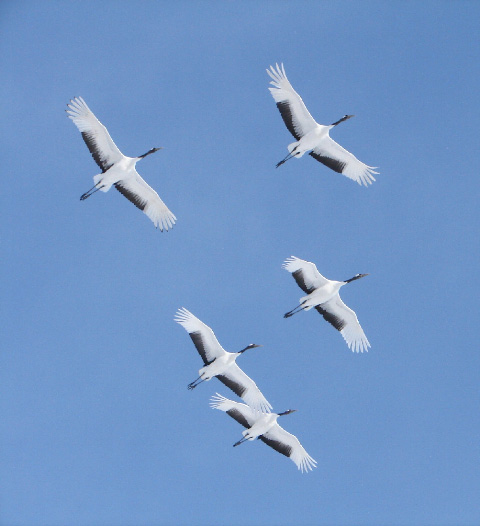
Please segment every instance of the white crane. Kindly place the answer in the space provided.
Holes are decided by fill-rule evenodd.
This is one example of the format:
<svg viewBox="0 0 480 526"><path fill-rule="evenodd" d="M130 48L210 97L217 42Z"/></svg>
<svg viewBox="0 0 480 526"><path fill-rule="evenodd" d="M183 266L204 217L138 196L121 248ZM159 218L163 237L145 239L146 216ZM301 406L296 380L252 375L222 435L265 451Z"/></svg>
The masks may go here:
<svg viewBox="0 0 480 526"><path fill-rule="evenodd" d="M79 130L93 158L101 169L103 173L93 176L94 186L82 195L80 199L84 200L99 190L106 192L113 186L148 216L157 228L167 230L175 225L176 217L160 198L156 191L152 189L136 171L135 166L138 161L162 148L153 148L144 154L133 158L125 156L118 149L106 129L95 116L81 97L76 97L67 104L68 108L67 113Z"/></svg>
<svg viewBox="0 0 480 526"><path fill-rule="evenodd" d="M368 275L369 274L358 274L346 281L337 281L329 280L319 273L314 263L292 256L283 263L283 268L292 274L299 287L308 295L299 299L300 305L283 316L287 318L302 310L309 310L313 307L332 325L340 332L351 350L358 352L368 351L370 344L364 332L359 323L355 312L345 305L339 296L339 289L346 284Z"/></svg>
<svg viewBox="0 0 480 526"><path fill-rule="evenodd" d="M315 159L335 171L344 175L362 185L367 186L376 180L373 175L379 173L374 171L375 167L370 167L358 160L355 156L331 139L329 135L331 129L354 115L347 115L330 125L320 125L313 118L307 109L302 99L293 88L286 76L282 63L280 68L276 63L276 69L270 66L271 70L265 70L273 80L269 83L275 87L269 88L287 128L297 141L288 145L289 154L276 165L277 168L291 158L295 157L300 158L307 152Z"/></svg>
<svg viewBox="0 0 480 526"><path fill-rule="evenodd" d="M202 322L184 307L176 312L175 321L184 327L189 334L196 348L204 362L205 366L199 370L199 377L187 386L191 390L204 381L209 381L213 376L217 378L239 396L256 411L269 412L272 407L261 392L253 380L244 373L236 364L236 360L244 351L261 346L256 344L251 344L238 352L232 353L225 351L219 343L212 329Z"/></svg>
<svg viewBox="0 0 480 526"><path fill-rule="evenodd" d="M243 438L234 444L234 448L247 440L252 440L258 438L271 447L280 453L290 458L302 472L311 470L316 466L316 462L306 451L295 436L283 429L277 422L278 417L292 413L296 410L290 410L280 413L263 413L255 412L248 406L244 404L232 401L218 394L211 398L211 408L222 410L247 429L242 432Z"/></svg>

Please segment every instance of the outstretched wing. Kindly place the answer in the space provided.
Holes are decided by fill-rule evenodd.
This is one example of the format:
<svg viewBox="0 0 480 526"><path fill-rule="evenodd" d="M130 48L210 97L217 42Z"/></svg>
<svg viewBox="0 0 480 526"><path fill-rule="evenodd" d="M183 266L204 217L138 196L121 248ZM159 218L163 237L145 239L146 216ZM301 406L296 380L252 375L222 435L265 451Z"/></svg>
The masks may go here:
<svg viewBox="0 0 480 526"><path fill-rule="evenodd" d="M313 158L322 163L336 172L340 173L362 185L367 186L376 180L373 175L379 173L373 170L377 167L371 167L358 160L354 155L335 142L331 137L327 135L323 138L321 142L310 154Z"/></svg>
<svg viewBox="0 0 480 526"><path fill-rule="evenodd" d="M359 352L368 351L370 344L360 324L354 311L345 305L338 294L330 300L320 305L317 305L315 308L325 319L339 331L340 331L348 346L352 351Z"/></svg>
<svg viewBox="0 0 480 526"><path fill-rule="evenodd" d="M276 69L272 66L266 70L269 75L273 80L269 83L275 87L269 89L277 105L286 126L292 135L298 140L311 131L316 128L317 124L307 109L301 98L293 88L288 80L282 63L281 68L276 63Z"/></svg>
<svg viewBox="0 0 480 526"><path fill-rule="evenodd" d="M175 315L174 321L182 325L189 334L196 348L203 360L205 365L209 364L219 357L226 353L219 343L212 329L202 322L185 308L180 308Z"/></svg>
<svg viewBox="0 0 480 526"><path fill-rule="evenodd" d="M226 371L221 374L216 376L222 383L228 387L240 397L252 408L257 411L268 413L271 411L272 407L255 383L236 363L233 363Z"/></svg>
<svg viewBox="0 0 480 526"><path fill-rule="evenodd" d="M292 273L293 276L298 285L305 293L309 294L318 288L328 283L329 281L319 273L314 263L303 260L293 256L287 258L281 267Z"/></svg>
<svg viewBox="0 0 480 526"><path fill-rule="evenodd" d="M303 473L316 467L316 462L306 451L295 436L285 430L276 423L270 430L259 437L262 441L280 453L290 458Z"/></svg>
<svg viewBox="0 0 480 526"><path fill-rule="evenodd" d="M161 199L156 191L148 185L142 177L135 171L133 176L115 183L115 188L129 200L133 203L149 217L157 228L168 231L169 228L172 228L176 221L176 216L172 213Z"/></svg>
<svg viewBox="0 0 480 526"><path fill-rule="evenodd" d="M123 158L122 154L111 138L106 128L95 116L81 97L76 97L70 101L67 105L69 109L66 111L69 117L78 128L93 158L101 169L102 173L107 171L111 166Z"/></svg>
<svg viewBox="0 0 480 526"><path fill-rule="evenodd" d="M257 416L254 410L250 407L244 404L232 401L216 393L211 399L210 404L211 408L221 410L225 412L243 426L248 429L252 427L257 419Z"/></svg>

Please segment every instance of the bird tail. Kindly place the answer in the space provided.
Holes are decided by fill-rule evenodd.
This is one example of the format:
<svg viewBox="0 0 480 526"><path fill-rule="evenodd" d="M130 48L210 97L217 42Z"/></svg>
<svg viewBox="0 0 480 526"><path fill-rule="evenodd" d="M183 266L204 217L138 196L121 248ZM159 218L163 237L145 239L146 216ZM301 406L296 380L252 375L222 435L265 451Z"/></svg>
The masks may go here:
<svg viewBox="0 0 480 526"><path fill-rule="evenodd" d="M103 174L98 174L93 177L94 182L95 186L99 185L100 182L101 184L103 177L104 179L104 174L102 173ZM101 188L99 188L102 192L106 192L110 189L112 185L111 184L107 184L103 183L102 184Z"/></svg>
<svg viewBox="0 0 480 526"><path fill-rule="evenodd" d="M290 154L292 154L292 152L298 144L298 142L296 142L289 144L287 147L287 148Z"/></svg>

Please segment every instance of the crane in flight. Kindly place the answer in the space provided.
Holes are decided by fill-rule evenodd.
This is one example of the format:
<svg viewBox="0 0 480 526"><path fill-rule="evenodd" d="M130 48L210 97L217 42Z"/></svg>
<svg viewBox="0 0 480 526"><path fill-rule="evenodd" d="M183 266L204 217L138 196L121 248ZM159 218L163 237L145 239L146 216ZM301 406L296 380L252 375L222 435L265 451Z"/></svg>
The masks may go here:
<svg viewBox="0 0 480 526"><path fill-rule="evenodd" d="M275 166L278 167L293 157L299 158L308 152L313 158L322 163L336 172L340 173L362 185L367 186L376 180L373 175L379 173L374 171L376 167L371 167L358 160L355 156L330 138L329 131L340 123L350 119L354 115L347 115L330 125L321 125L316 122L307 109L302 99L293 88L286 75L283 65L276 64L276 69L272 66L266 71L273 80L269 83L274 86L269 88L287 128L297 141L288 145L289 154Z"/></svg>
<svg viewBox="0 0 480 526"><path fill-rule="evenodd" d="M241 398L256 411L269 413L272 407L255 383L236 363L236 360L244 351L261 346L256 344L250 344L238 352L234 353L225 351L218 341L212 329L201 321L185 308L181 308L177 312L174 319L178 323L183 326L190 336L203 361L205 366L199 370L199 377L188 385L189 390L193 389L201 383L215 377Z"/></svg>
<svg viewBox="0 0 480 526"><path fill-rule="evenodd" d="M93 158L103 172L94 176L94 186L82 195L79 199L84 200L100 190L105 193L113 186L123 195L147 215L157 228L168 231L175 224L176 218L161 199L155 190L150 187L138 173L135 168L136 163L147 156L162 148L152 148L144 154L133 158L123 155L113 141L106 128L95 116L81 97L76 97L69 102L67 111L68 116L78 128Z"/></svg>
<svg viewBox="0 0 480 526"><path fill-rule="evenodd" d="M370 344L362 328L359 323L355 312L344 304L339 295L339 289L345 285L368 275L369 274L358 274L346 281L337 281L329 280L319 273L314 263L292 256L284 261L283 268L291 273L299 287L308 295L299 299L299 305L284 315L285 319L303 310L307 311L314 307L324 318L328 322L340 332L351 350L358 352L368 351Z"/></svg>
<svg viewBox="0 0 480 526"><path fill-rule="evenodd" d="M233 447L235 447L248 440L259 439L275 450L291 459L297 466L299 470L307 472L316 466L316 461L309 455L295 436L285 430L277 423L277 419L281 416L287 415L296 411L291 409L281 413L261 413L253 411L252 408L244 404L232 401L216 393L211 399L211 407L225 412L239 423L247 429L242 432L243 438L236 442Z"/></svg>

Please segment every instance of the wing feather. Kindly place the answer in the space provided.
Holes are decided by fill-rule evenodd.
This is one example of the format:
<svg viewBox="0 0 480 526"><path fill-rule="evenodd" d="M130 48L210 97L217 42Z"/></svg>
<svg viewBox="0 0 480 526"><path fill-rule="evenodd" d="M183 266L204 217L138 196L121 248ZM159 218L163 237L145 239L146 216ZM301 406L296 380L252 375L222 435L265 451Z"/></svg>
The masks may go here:
<svg viewBox="0 0 480 526"><path fill-rule="evenodd" d="M221 410L225 412L243 426L248 429L252 427L257 420L257 416L254 410L250 407L248 405L232 401L216 393L211 399L210 404L211 408Z"/></svg>
<svg viewBox="0 0 480 526"><path fill-rule="evenodd" d="M268 413L271 411L272 407L266 399L254 381L234 362L227 370L217 377L222 383L228 387L246 402L251 407L257 411Z"/></svg>
<svg viewBox="0 0 480 526"><path fill-rule="evenodd" d="M94 160L102 170L102 173L106 172L112 165L119 161L124 157L110 136L106 128L95 116L81 97L76 97L69 102L67 112L68 116L72 120L79 130Z"/></svg>
<svg viewBox="0 0 480 526"><path fill-rule="evenodd" d="M335 297L324 303L314 308L333 326L340 331L348 346L354 352L361 352L368 351L370 344L362 328L354 311L344 304L338 293Z"/></svg>
<svg viewBox="0 0 480 526"><path fill-rule="evenodd" d="M281 68L276 63L276 69L272 66L266 70L269 75L273 80L269 83L275 87L269 89L275 101L287 128L294 137L298 140L305 135L317 127L317 124L307 109L302 99L294 89L288 80L282 63Z"/></svg>
<svg viewBox="0 0 480 526"><path fill-rule="evenodd" d="M275 424L271 429L259 437L262 441L280 453L290 458L302 472L312 470L316 465L316 461L309 455L295 436L285 430L280 425Z"/></svg>
<svg viewBox="0 0 480 526"><path fill-rule="evenodd" d="M371 167L358 160L353 154L349 152L337 143L329 136L325 136L320 145L314 148L310 154L313 158L322 163L336 172L340 173L362 185L367 186L376 180L372 174L379 174L375 171L375 167Z"/></svg>
<svg viewBox="0 0 480 526"><path fill-rule="evenodd" d="M226 353L219 343L212 329L202 322L185 308L181 308L177 312L174 319L176 322L183 326L190 336L196 348L203 360L205 365L212 363L216 359Z"/></svg>
<svg viewBox="0 0 480 526"><path fill-rule="evenodd" d="M303 260L294 256L291 256L286 259L282 267L283 268L292 273L293 276L298 285L305 293L309 294L318 288L328 283L329 281L319 273L314 263Z"/></svg>
<svg viewBox="0 0 480 526"><path fill-rule="evenodd" d="M148 185L142 177L134 170L134 176L114 183L116 189L149 217L156 227L163 231L173 227L176 221L176 216L172 213L161 199L156 191Z"/></svg>

